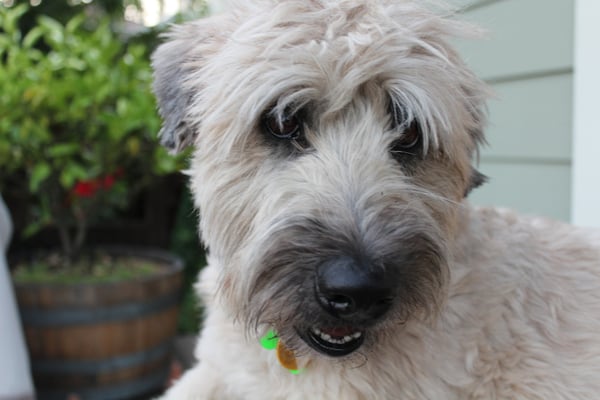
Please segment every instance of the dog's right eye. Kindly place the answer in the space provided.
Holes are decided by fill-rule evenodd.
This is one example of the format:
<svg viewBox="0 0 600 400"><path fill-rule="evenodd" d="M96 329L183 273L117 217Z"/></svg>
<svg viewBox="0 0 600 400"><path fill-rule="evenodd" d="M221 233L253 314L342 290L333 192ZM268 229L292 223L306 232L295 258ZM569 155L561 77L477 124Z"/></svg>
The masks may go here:
<svg viewBox="0 0 600 400"><path fill-rule="evenodd" d="M391 118L391 129L401 132L400 136L391 144L390 150L395 159L400 161L407 156L413 156L418 154L418 150L421 140L421 131L416 121L412 120L410 115L407 111L390 100L389 105L389 111Z"/></svg>
<svg viewBox="0 0 600 400"><path fill-rule="evenodd" d="M286 110L283 116L279 116L269 111L263 118L263 126L266 131L273 136L279 139L293 140L298 138L300 136L301 126L301 122L297 115L291 114Z"/></svg>
<svg viewBox="0 0 600 400"><path fill-rule="evenodd" d="M417 124L413 121L410 125L406 127L399 138L392 143L392 152L410 151L415 149L419 143L421 137L421 133L419 128Z"/></svg>

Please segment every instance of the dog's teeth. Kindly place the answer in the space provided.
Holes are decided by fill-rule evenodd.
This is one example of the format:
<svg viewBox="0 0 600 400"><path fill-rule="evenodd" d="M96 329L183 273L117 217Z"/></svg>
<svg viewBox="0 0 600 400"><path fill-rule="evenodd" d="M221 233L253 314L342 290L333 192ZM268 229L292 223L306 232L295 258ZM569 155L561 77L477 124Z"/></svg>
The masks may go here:
<svg viewBox="0 0 600 400"><path fill-rule="evenodd" d="M362 336L362 332L356 332L352 334L341 337L340 338L334 337L322 331L318 328L314 327L310 330L321 339L324 341L335 344L345 344L357 339Z"/></svg>

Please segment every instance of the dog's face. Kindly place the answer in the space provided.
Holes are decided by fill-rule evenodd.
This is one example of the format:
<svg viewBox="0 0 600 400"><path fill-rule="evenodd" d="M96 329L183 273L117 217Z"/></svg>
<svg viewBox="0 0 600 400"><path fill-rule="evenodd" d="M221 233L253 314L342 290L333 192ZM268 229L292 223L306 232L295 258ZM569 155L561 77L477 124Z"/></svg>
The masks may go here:
<svg viewBox="0 0 600 400"><path fill-rule="evenodd" d="M447 44L447 36L461 33L462 26L434 15L407 1L374 1L286 0L242 2L231 14L178 27L154 55L156 74L155 88L164 122L162 138L166 145L177 149L191 143L196 147L191 165L192 188L201 214L201 233L213 259L222 267L219 294L225 305L250 328L274 327L287 346L301 353L312 349L329 356L347 356L359 349L375 349L378 336L406 321L433 315L444 302L448 274L448 250L463 198L482 179L470 164L482 136L484 88Z"/></svg>

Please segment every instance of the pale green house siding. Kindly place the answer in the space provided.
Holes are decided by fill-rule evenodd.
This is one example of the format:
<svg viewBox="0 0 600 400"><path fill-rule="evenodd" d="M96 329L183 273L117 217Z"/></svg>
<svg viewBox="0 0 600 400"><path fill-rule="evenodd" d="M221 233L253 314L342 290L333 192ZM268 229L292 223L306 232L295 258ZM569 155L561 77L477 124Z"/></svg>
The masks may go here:
<svg viewBox="0 0 600 400"><path fill-rule="evenodd" d="M455 0L454 3L464 7L463 18L476 23L489 31L487 39L458 43L459 50L476 73L491 85L497 96L489 102L490 121L487 133L489 145L484 148L481 154L480 170L490 177L490 182L473 193L470 200L475 204L505 206L530 214L544 215L568 221L571 214L572 123L573 88L574 0L489 0L477 1Z"/></svg>

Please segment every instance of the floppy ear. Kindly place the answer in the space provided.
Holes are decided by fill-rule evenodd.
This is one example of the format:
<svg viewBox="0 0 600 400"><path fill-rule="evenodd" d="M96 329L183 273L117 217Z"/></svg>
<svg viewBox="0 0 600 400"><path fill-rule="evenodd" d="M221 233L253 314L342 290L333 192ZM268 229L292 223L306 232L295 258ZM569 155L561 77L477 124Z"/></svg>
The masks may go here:
<svg viewBox="0 0 600 400"><path fill-rule="evenodd" d="M154 71L154 78L153 89L158 101L159 113L163 120L163 124L159 134L161 144L174 152L178 152L194 142L198 121L191 122L188 116L190 109L195 97L202 90L200 82L190 82L194 71L201 67L202 61L216 46L216 35L214 25L210 19L206 19L174 27L166 36L166 42L160 45L152 56L152 64Z"/></svg>
<svg viewBox="0 0 600 400"><path fill-rule="evenodd" d="M487 123L487 108L485 100L491 96L491 91L482 83L476 84L481 81L474 77L473 81L476 85L471 88L463 86L465 106L471 117L471 122L469 128L469 133L473 142L472 157L476 159L473 163L479 160L479 150L481 146L487 143L485 137L484 130ZM468 184L463 197L466 197L475 189L488 182L489 178L477 170L475 166L472 166Z"/></svg>
<svg viewBox="0 0 600 400"><path fill-rule="evenodd" d="M489 179L488 177L480 172L476 169L472 167L471 177L470 175L469 185L465 191L464 196L465 198L469 195L471 191L475 189L486 183Z"/></svg>
<svg viewBox="0 0 600 400"><path fill-rule="evenodd" d="M185 87L189 74L185 67L186 60L189 56L193 48L193 42L185 39L180 33L181 29L177 29L170 33L167 42L159 46L152 56L152 65L154 69L154 82L153 87L158 103L159 113L163 120L163 124L159 134L161 144L173 151L179 151L191 143L194 138L194 133L186 119L186 115L194 93Z"/></svg>
<svg viewBox="0 0 600 400"><path fill-rule="evenodd" d="M475 157L479 160L479 148L481 144L485 143L485 139L483 131L485 122L485 114L481 111L476 115L474 117L477 125L472 129L470 133L475 145ZM467 197L471 192L473 190L488 182L489 178L485 175L477 170L475 166L472 166L468 184L463 197Z"/></svg>

